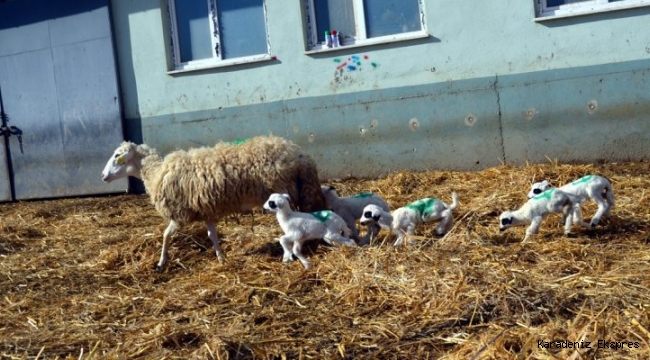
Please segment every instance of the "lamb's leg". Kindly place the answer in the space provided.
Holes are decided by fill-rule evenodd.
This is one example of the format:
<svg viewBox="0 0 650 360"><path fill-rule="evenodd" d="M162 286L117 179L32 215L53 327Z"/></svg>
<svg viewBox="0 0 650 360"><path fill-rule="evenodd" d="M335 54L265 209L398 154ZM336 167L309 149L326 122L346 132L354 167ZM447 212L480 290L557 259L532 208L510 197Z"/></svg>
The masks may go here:
<svg viewBox="0 0 650 360"><path fill-rule="evenodd" d="M401 246L407 236L411 237L414 233L415 227L412 223L407 226L406 232L401 229L395 229L398 233L398 237L394 244L394 246Z"/></svg>
<svg viewBox="0 0 650 360"><path fill-rule="evenodd" d="M522 242L522 243L526 243L527 242L536 234L537 234L539 227L543 218L541 216L537 216L532 219L531 223L527 229L526 230L525 234L526 234Z"/></svg>
<svg viewBox="0 0 650 360"><path fill-rule="evenodd" d="M588 228L590 227L590 224L583 221L581 209L581 203L576 203L573 208L573 223L579 224L583 227Z"/></svg>
<svg viewBox="0 0 650 360"><path fill-rule="evenodd" d="M355 241L347 237L341 235L335 232L331 231L328 230L326 234L324 235L323 239L329 243L331 244L333 240L334 241L343 245L346 245L351 246L356 245ZM295 244L294 247L295 249Z"/></svg>
<svg viewBox="0 0 650 360"><path fill-rule="evenodd" d="M310 261L302 254L302 243L299 241L295 241L293 244L293 253L301 262L304 265L305 269L311 269L312 265Z"/></svg>
<svg viewBox="0 0 650 360"><path fill-rule="evenodd" d="M285 263L292 262L293 260L292 253L293 242L287 235L283 235L279 240L284 252L282 262Z"/></svg>
<svg viewBox="0 0 650 360"><path fill-rule="evenodd" d="M453 224L453 213L449 210L445 210L443 213L443 217L436 230L436 234L439 235L443 235L447 233L451 228Z"/></svg>
<svg viewBox="0 0 650 360"><path fill-rule="evenodd" d="M168 225L163 234L163 243L162 247L161 254L158 264L156 266L156 271L160 272L163 270L164 266L168 259L168 255L167 253L170 241L171 236L180 228L177 222L173 220L171 220Z"/></svg>
<svg viewBox="0 0 650 360"><path fill-rule="evenodd" d="M573 221L572 217L576 208L572 206L570 207L567 206L563 211L564 229L564 234L567 235L571 233L571 228Z"/></svg>
<svg viewBox="0 0 650 360"><path fill-rule="evenodd" d="M596 213L592 218L590 224L592 228L598 224L600 220L603 215L609 212L609 205L603 196L601 192L592 192L590 195L598 205L598 209Z"/></svg>
<svg viewBox="0 0 650 360"><path fill-rule="evenodd" d="M215 223L212 221L206 221L205 224L207 228L208 232L208 236L212 242L213 248L218 258L218 262L223 262L225 260L225 256L220 247L219 240L217 232Z"/></svg>

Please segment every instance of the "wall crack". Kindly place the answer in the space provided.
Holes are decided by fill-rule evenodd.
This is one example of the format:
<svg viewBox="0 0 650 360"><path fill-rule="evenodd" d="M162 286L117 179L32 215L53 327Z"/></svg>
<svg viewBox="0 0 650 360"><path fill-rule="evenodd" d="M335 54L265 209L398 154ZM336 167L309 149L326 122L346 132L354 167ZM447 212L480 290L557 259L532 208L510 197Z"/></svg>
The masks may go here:
<svg viewBox="0 0 650 360"><path fill-rule="evenodd" d="M502 160L505 165L507 163L506 159L505 150L503 130L502 116L502 112L500 98L499 86L499 82L498 75L496 75L495 80L492 86L495 92L496 96L497 112L499 127L499 131L501 150Z"/></svg>

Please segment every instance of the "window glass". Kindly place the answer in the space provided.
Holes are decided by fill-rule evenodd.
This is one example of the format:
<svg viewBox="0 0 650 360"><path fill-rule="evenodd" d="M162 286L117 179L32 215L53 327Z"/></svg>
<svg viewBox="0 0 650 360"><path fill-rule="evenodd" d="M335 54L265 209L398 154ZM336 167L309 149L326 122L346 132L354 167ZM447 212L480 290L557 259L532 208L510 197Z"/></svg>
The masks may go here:
<svg viewBox="0 0 650 360"><path fill-rule="evenodd" d="M263 6L263 0L217 0L218 20L220 31L222 58L232 58L267 53L268 51L264 11Z"/></svg>
<svg viewBox="0 0 650 360"><path fill-rule="evenodd" d="M208 6L206 0L184 0L177 1L175 5L180 57L181 62L203 59L212 57L212 50L210 34L209 20L208 16L209 12Z"/></svg>
<svg viewBox="0 0 650 360"><path fill-rule="evenodd" d="M322 43L325 39L325 31L335 30L347 36L356 36L355 21L354 15L353 2L349 0L332 0L328 1L320 0L315 0L314 8L315 7L318 41Z"/></svg>
<svg viewBox="0 0 650 360"><path fill-rule="evenodd" d="M366 15L366 26L368 37L376 37L420 30L420 11L417 1L391 0L364 0L364 8Z"/></svg>

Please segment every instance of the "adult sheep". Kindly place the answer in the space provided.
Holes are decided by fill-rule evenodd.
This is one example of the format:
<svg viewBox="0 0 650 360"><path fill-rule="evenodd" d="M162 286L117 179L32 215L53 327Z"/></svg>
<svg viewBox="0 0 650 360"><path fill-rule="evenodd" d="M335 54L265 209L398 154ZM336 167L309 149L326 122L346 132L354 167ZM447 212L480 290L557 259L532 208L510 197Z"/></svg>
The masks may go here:
<svg viewBox="0 0 650 360"><path fill-rule="evenodd" d="M215 252L220 262L225 258L220 246L215 224L219 216L246 211L263 205L270 195L277 192L288 193L301 211L311 212L326 209L326 203L321 189L315 162L294 143L276 136L259 136L234 143L220 142L216 146L174 151L163 158L152 148L144 144L139 145L124 141L114 152L102 172L103 181L108 182L129 176L142 179L151 201L159 213L169 224L163 234L163 244L160 259L156 266L157 272L162 270L168 258L167 252L171 236L183 225L193 221L204 221Z"/></svg>

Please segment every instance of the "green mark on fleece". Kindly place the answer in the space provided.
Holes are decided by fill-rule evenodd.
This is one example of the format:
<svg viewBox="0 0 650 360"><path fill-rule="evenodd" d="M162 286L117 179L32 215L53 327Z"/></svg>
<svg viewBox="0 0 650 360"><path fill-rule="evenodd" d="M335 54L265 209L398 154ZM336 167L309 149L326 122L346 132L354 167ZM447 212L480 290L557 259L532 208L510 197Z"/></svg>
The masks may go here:
<svg viewBox="0 0 650 360"><path fill-rule="evenodd" d="M331 217L332 213L332 211L326 210L321 210L323 211L319 211L311 213L312 215L313 216L321 222L325 222Z"/></svg>
<svg viewBox="0 0 650 360"><path fill-rule="evenodd" d="M417 211L421 218L425 213L430 213L432 208L434 205L438 200L434 198L425 198L427 199L422 199L406 205L406 207L414 210Z"/></svg>
<svg viewBox="0 0 650 360"><path fill-rule="evenodd" d="M248 138L238 138L230 142L235 145L239 145L244 143L248 141L250 139Z"/></svg>
<svg viewBox="0 0 650 360"><path fill-rule="evenodd" d="M591 180L594 176L595 175L588 175L572 182L573 185L577 185L581 183L585 183Z"/></svg>
<svg viewBox="0 0 650 360"><path fill-rule="evenodd" d="M550 199L555 189L548 189L542 193L532 198L532 199L537 200L546 199Z"/></svg>
<svg viewBox="0 0 650 360"><path fill-rule="evenodd" d="M373 196L373 193L371 192L362 192L353 196L355 198L365 198Z"/></svg>

